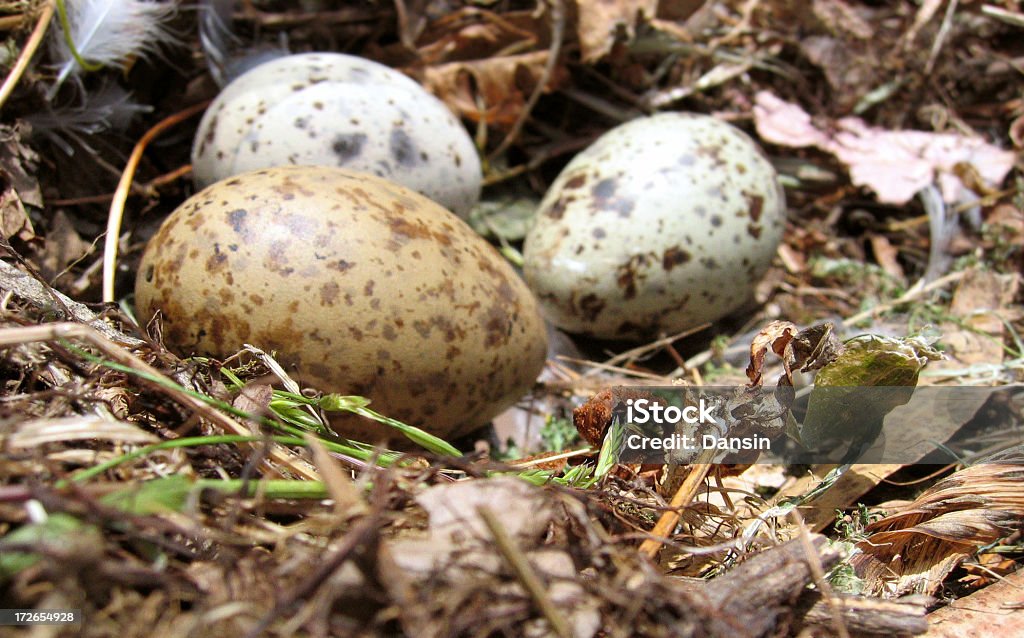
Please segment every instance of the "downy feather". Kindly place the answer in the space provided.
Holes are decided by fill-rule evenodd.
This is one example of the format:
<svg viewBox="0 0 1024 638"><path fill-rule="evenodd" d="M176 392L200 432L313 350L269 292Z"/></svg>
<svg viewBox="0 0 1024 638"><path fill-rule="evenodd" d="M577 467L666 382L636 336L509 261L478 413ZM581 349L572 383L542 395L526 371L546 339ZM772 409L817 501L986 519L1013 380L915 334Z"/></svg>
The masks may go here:
<svg viewBox="0 0 1024 638"><path fill-rule="evenodd" d="M33 136L41 136L48 139L69 156L74 154L74 147L68 140L75 141L88 152L95 154L95 150L86 141L90 136L107 131L124 131L138 114L151 112L153 107L135 102L130 94L118 85L105 82L100 88L93 92L83 94L79 105L51 108L25 116L24 119L31 124Z"/></svg>
<svg viewBox="0 0 1024 638"><path fill-rule="evenodd" d="M232 23L235 0L201 0L199 7L200 14L199 27L200 42L206 58L209 71L215 82L222 87L255 66L288 54L289 50L282 34L282 41L276 45L268 43L258 43L246 44L234 34Z"/></svg>
<svg viewBox="0 0 1024 638"><path fill-rule="evenodd" d="M166 23L176 10L174 2L153 2L141 0L64 0L71 39L81 58L90 66L101 67L122 65L131 56L145 56L154 52L163 44L174 40L174 36L167 28ZM82 72L82 68L68 44L62 24L58 20L50 41L52 58L59 67L58 77L52 93L67 79Z"/></svg>

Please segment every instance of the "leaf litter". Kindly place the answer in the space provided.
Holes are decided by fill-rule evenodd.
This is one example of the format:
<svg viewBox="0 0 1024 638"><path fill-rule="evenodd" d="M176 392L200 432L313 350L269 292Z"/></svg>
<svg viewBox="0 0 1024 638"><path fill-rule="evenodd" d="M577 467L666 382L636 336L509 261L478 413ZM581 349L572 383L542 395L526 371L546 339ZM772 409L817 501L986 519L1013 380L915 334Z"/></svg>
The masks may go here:
<svg viewBox="0 0 1024 638"><path fill-rule="evenodd" d="M530 207L567 157L605 130L643 110L676 108L716 114L755 133L785 177L792 216L778 263L759 289L759 310L693 335L669 337L635 349L562 338L512 433L576 421L581 437L566 449L536 450L536 442L567 439L523 435L521 453L541 452L537 459L497 458L506 441L485 435L451 446L409 430L410 446L400 450L318 435L329 410L347 410L398 428L358 399L293 387L257 343L228 362L178 358L161 346L159 324L138 328L127 306L101 305L100 239L127 155L144 130L214 94L192 14L163 3L123 3L160 19L137 32L181 35L181 44L110 53L86 47L81 66L52 25L55 51L25 73L5 105L0 160L3 228L0 427L0 595L5 607L78 608L86 614L85 635L797 635L914 635L927 630L925 611L997 578L977 579L976 563L1009 575L1019 562L1022 512L1019 447L937 477L914 466L644 466L617 463L608 451L620 435L609 401L635 395L638 383L777 385L799 391L855 378L865 383L1014 385L1022 380L1020 272L1024 271L1024 199L1020 179L1019 8L1013 3L922 2L784 1L569 3L397 3L333 8L313 3L306 14L273 2L238 3L231 28L256 48L347 49L405 70L430 88L470 125L488 164L489 208L480 223L513 257ZM188 131L171 129L141 158L118 245L126 279L155 223L187 195ZM5 3L0 26L16 51L38 20L37 3ZM1000 418L1006 433L1021 427L1019 393L975 408ZM835 429L835 410L820 404L805 437ZM66 125L45 131L50 113ZM106 4L66 2L95 12ZM956 601L935 622L955 617ZM27 133L34 115L41 134Z"/></svg>

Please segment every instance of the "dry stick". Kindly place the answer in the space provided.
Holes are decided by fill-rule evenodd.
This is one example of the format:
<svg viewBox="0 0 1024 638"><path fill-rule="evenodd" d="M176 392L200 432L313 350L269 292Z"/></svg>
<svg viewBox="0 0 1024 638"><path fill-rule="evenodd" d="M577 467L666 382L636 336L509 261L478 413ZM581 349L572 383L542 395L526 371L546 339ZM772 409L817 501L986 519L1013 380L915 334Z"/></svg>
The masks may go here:
<svg viewBox="0 0 1024 638"><path fill-rule="evenodd" d="M964 277L967 271L959 271L944 276L918 288L913 288L897 299L878 305L848 318L843 321L843 326L851 326L863 320L871 317L876 313L884 312L894 307L913 301L922 296L937 289L942 288L951 283L958 281Z"/></svg>
<svg viewBox="0 0 1024 638"><path fill-rule="evenodd" d="M50 342L73 339L81 339L98 349L107 357L117 363L153 377L165 378L168 384L174 383L156 369L116 345L89 326L67 322L61 322L28 327L0 329L0 347L39 341ZM200 399L140 376L140 382L167 394L180 405L197 413L229 433L252 437L252 432L232 419L208 405ZM300 459L276 445L269 452L270 458L303 478L310 480L320 480L319 474Z"/></svg>
<svg viewBox="0 0 1024 638"><path fill-rule="evenodd" d="M573 633L567 622L551 599L533 568L491 510L486 506L481 506L476 509L494 538L498 549L539 609L548 621L554 633L563 638L573 638Z"/></svg>
<svg viewBox="0 0 1024 638"><path fill-rule="evenodd" d="M136 190L136 194L143 194L147 196L155 195L158 187L172 183L192 172L192 164L187 163L165 174L156 177L149 181L139 185ZM51 206L69 206L107 203L116 195L112 192L97 195L72 198L47 200Z"/></svg>
<svg viewBox="0 0 1024 638"><path fill-rule="evenodd" d="M35 27L17 60L0 89L0 109L2 107L20 80L41 42L53 17L55 9L54 2L48 0L43 8Z"/></svg>
<svg viewBox="0 0 1024 638"><path fill-rule="evenodd" d="M675 494L670 504L671 509L664 512L651 532L655 538L649 538L642 543L639 551L653 560L663 544L663 540L671 535L681 516L680 510L692 501L711 468L711 462L715 453L714 448L707 448L702 451L693 465L691 465L690 472L686 477Z"/></svg>
<svg viewBox="0 0 1024 638"><path fill-rule="evenodd" d="M497 148L489 154L489 160L498 157L507 150L518 137L529 116L550 80L555 68L562 44L565 22L565 14L563 0L550 0L552 13L551 42L546 63L536 86L531 94L514 124Z"/></svg>
<svg viewBox="0 0 1024 638"><path fill-rule="evenodd" d="M935 38L926 64L924 70L924 76L930 75L940 51L951 28L954 15L957 9L958 0L950 0L947 6L947 10L945 14L938 33Z"/></svg>
<svg viewBox="0 0 1024 638"><path fill-rule="evenodd" d="M205 110L211 101L207 101L193 106L167 117L148 130L136 144L127 162L111 203L106 231L103 268L103 302L116 302L114 287L115 271L120 230L125 205L136 169L148 144L167 129Z"/></svg>
<svg viewBox="0 0 1024 638"><path fill-rule="evenodd" d="M792 510L791 517L799 529L799 540L805 551L807 564L816 586L823 596L829 609L836 635L840 638L850 638L850 634L843 617L840 601L834 597L831 587L825 577L825 572L821 563L820 557L812 542L808 529L801 516L797 510Z"/></svg>
<svg viewBox="0 0 1024 638"><path fill-rule="evenodd" d="M614 356L604 362L605 365L617 365L625 361L634 360L652 351L669 346L674 342L702 331L711 326L710 322L705 322L695 327L684 330L672 335L666 336L644 345L625 351Z"/></svg>

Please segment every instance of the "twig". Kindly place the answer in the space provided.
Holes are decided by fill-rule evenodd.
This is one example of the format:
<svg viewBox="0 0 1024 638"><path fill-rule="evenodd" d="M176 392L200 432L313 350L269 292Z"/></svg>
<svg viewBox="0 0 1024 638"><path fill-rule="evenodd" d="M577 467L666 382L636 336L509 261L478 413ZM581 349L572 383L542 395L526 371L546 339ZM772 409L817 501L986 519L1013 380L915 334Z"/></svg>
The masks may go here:
<svg viewBox="0 0 1024 638"><path fill-rule="evenodd" d="M663 545L663 539L669 537L680 519L680 510L688 505L696 495L711 467L710 463L715 453L714 448L706 448L701 452L696 461L690 468L690 472L686 477L675 494L670 504L671 510L664 512L650 533L656 538L649 538L642 543L639 552L653 559Z"/></svg>
<svg viewBox="0 0 1024 638"><path fill-rule="evenodd" d="M24 271L4 261L0 261L0 289L11 291L20 298L38 308L46 310L56 310L61 318L87 324L115 343L127 346L139 346L145 342L123 333L101 319L83 304L75 301Z"/></svg>
<svg viewBox="0 0 1024 638"><path fill-rule="evenodd" d="M687 337L702 331L709 327L710 323L706 322L698 326L656 340L650 343L625 351L614 356L604 362L604 365L615 366L624 361L631 361L639 358L645 354L670 345L677 340Z"/></svg>
<svg viewBox="0 0 1024 638"><path fill-rule="evenodd" d="M552 39L548 54L548 59L535 87L514 124L497 148L488 155L489 159L494 159L506 151L517 138L536 104L551 78L557 63L562 44L565 22L565 13L563 0L550 0L552 15L551 35Z"/></svg>
<svg viewBox="0 0 1024 638"><path fill-rule="evenodd" d="M834 596L825 574L818 552L814 546L808 529L798 511L794 509L791 513L791 517L794 521L799 531L799 540L804 549L808 567L818 589L823 595L830 612L836 634L840 638L850 638L850 634L843 617L840 601Z"/></svg>
<svg viewBox="0 0 1024 638"><path fill-rule="evenodd" d="M533 568L491 510L486 506L479 506L477 511L494 538L497 548L514 572L521 583L551 626L553 632L562 638L572 638L573 634L569 625L551 599Z"/></svg>
<svg viewBox="0 0 1024 638"><path fill-rule="evenodd" d="M41 42L52 19L55 9L54 2L47 1L43 8L33 31L23 47L22 51L0 89L0 109L2 107L20 80Z"/></svg>
<svg viewBox="0 0 1024 638"><path fill-rule="evenodd" d="M193 106L167 117L148 130L136 144L127 162L111 203L106 231L103 267L103 301L108 302L116 301L114 286L118 244L125 205L137 167L148 144L167 129L205 110L211 101L207 101Z"/></svg>
<svg viewBox="0 0 1024 638"><path fill-rule="evenodd" d="M172 183L192 172L192 164L185 164L167 173L159 176L134 188L136 194L148 196L156 195L156 188ZM107 203L113 199L115 192L75 198L47 200L51 206L70 206Z"/></svg>
<svg viewBox="0 0 1024 638"><path fill-rule="evenodd" d="M28 18L23 14L18 15L13 15L0 17L0 31L7 31L20 28L22 24L26 22Z"/></svg>
<svg viewBox="0 0 1024 638"><path fill-rule="evenodd" d="M844 326L851 326L878 313L884 312L898 306L915 300L932 291L942 288L963 278L967 271L960 271L948 274L925 285L915 286L895 300L880 304L846 319L842 322Z"/></svg>
<svg viewBox="0 0 1024 638"><path fill-rule="evenodd" d="M934 42L924 69L924 76L930 75L940 51L951 28L954 15L958 5L958 0L949 0L944 18Z"/></svg>

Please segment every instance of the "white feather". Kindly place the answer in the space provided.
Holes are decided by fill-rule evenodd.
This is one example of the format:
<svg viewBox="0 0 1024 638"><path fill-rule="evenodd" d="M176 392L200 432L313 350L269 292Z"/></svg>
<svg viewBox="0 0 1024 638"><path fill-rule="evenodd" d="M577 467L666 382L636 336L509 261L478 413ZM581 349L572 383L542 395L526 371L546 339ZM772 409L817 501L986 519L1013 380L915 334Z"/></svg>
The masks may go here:
<svg viewBox="0 0 1024 638"><path fill-rule="evenodd" d="M166 22L175 12L175 5L171 2L152 2L141 0L65 0L71 39L81 58L91 65L106 67L122 65L131 56L144 56L155 52L162 44L173 40L175 36L167 29ZM59 69L55 90L69 77L83 71L67 43L63 29L57 20L57 27L51 35L51 54Z"/></svg>
<svg viewBox="0 0 1024 638"><path fill-rule="evenodd" d="M232 22L235 0L201 0L199 6L200 14L199 29L200 43L205 54L211 75L217 84L222 87L255 66L290 53L282 32L282 40L276 45L268 43L244 43L233 31Z"/></svg>

